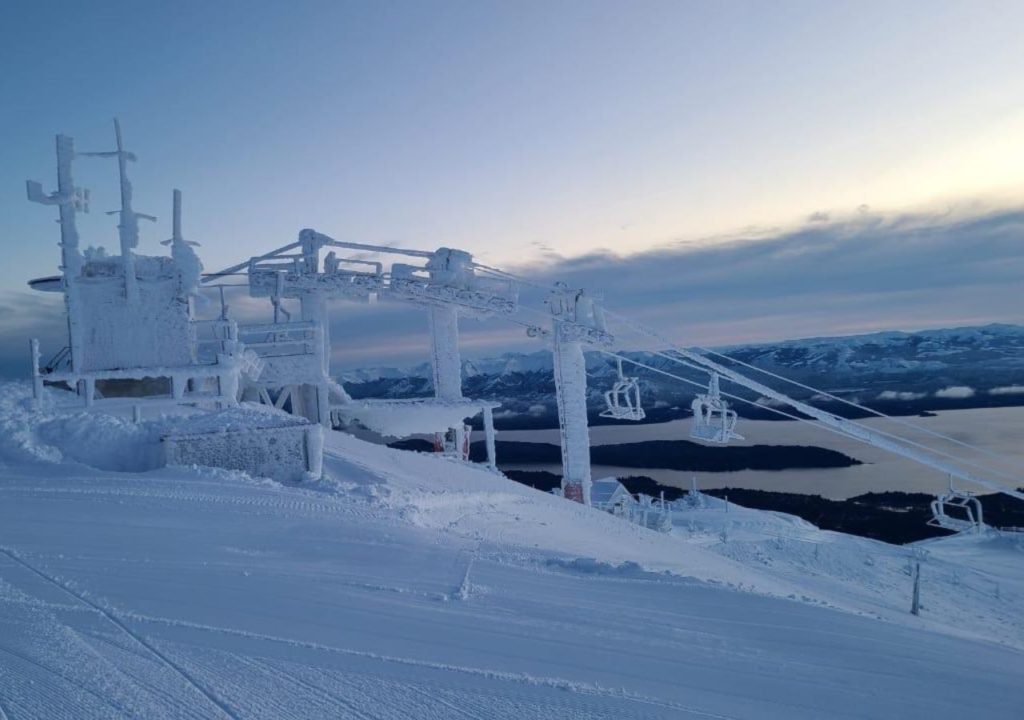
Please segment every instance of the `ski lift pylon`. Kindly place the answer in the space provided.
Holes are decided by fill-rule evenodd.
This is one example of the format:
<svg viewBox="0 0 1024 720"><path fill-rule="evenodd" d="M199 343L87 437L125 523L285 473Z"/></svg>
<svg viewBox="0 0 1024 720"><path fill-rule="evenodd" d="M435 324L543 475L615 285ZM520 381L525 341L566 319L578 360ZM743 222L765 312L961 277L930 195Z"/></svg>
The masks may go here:
<svg viewBox="0 0 1024 720"><path fill-rule="evenodd" d="M715 373L711 373L707 393L698 394L692 402L693 418L690 434L692 438L712 443L725 444L734 439L743 440L743 436L736 433L735 429L738 418L737 414L722 397L719 386L719 376Z"/></svg>
<svg viewBox="0 0 1024 720"><path fill-rule="evenodd" d="M928 521L928 525L958 532L970 531L977 532L984 527L982 506L978 497L971 493L954 489L951 477L949 490L931 502L932 518ZM953 515L948 514L950 510L955 511Z"/></svg>
<svg viewBox="0 0 1024 720"><path fill-rule="evenodd" d="M617 379L611 390L605 392L606 408L599 416L603 417L633 421L639 421L645 419L645 412L642 408L638 378L624 376L621 358L617 358Z"/></svg>

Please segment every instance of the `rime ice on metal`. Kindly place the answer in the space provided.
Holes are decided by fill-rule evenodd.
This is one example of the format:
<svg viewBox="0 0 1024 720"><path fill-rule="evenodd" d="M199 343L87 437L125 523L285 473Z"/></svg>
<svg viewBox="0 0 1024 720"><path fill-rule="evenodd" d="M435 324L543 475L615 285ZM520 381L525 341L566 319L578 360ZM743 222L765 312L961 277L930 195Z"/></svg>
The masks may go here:
<svg viewBox="0 0 1024 720"><path fill-rule="evenodd" d="M554 373L561 439L561 449L563 469L562 492L565 497L587 505L591 504L591 478L590 449L586 394L586 371L583 350L583 344L610 347L615 340L607 331L601 307L594 297L583 290L572 290L560 284L552 293L548 301L552 318L553 332Z"/></svg>
<svg viewBox="0 0 1024 720"><path fill-rule="evenodd" d="M745 439L735 431L738 418L737 413L729 407L728 402L722 397L719 385L719 376L715 373L711 373L707 393L697 395L692 403L693 419L690 436L696 439L718 444L728 444L731 439Z"/></svg>
<svg viewBox="0 0 1024 720"><path fill-rule="evenodd" d="M267 366L259 381L247 383L245 392L254 400L283 407L327 425L354 421L390 437L427 432L436 434L438 450L457 457L468 459L469 431L465 419L482 413L489 459L494 466L493 402L463 399L458 321L460 316L482 317L515 312L518 294L514 283L478 275L470 253L443 247L435 251L406 250L339 241L312 229L301 230L297 241L208 277L208 281L247 270L250 296L269 298L273 308L273 321L257 328L241 328L250 346L258 349ZM330 378L328 301L337 299L360 302L395 301L419 306L427 312L431 338L431 361L435 392L434 401L352 401ZM418 261L390 263L364 259L367 254L374 256L402 256ZM283 301L299 300L302 319L293 321ZM360 252L360 257L341 257L338 252Z"/></svg>
<svg viewBox="0 0 1024 720"><path fill-rule="evenodd" d="M957 532L979 532L985 528L982 505L979 499L973 494L955 489L951 477L948 491L931 502L930 509L933 517L929 519L928 524Z"/></svg>
<svg viewBox="0 0 1024 720"><path fill-rule="evenodd" d="M138 421L147 413L185 405L203 411L235 407L243 380L259 377L264 363L239 341L237 324L226 317L210 322L195 319L192 300L201 277L202 265L181 232L181 192L173 194L173 229L169 257L137 255L140 218L156 220L133 210L132 187L125 168L136 157L124 148L120 125L115 121L116 151L84 154L118 159L121 205L118 215L120 255L109 255L101 248L90 247L80 252L74 213L88 208L89 193L74 187L71 170L75 155L73 139L62 135L57 138L58 192L47 196L38 182L27 183L29 200L58 206L60 212L62 276L30 282L36 289L63 292L68 318L68 345L44 364L38 341L32 342L33 388L37 403L43 402L43 385L67 383L83 406L113 412L130 411ZM211 337L200 342L200 330ZM201 442L193 437L191 447Z"/></svg>
<svg viewBox="0 0 1024 720"><path fill-rule="evenodd" d="M605 392L606 409L601 413L602 417L622 420L637 421L643 420L646 416L641 401L639 382L638 377L628 377L624 375L621 358L616 358L617 379L612 388Z"/></svg>

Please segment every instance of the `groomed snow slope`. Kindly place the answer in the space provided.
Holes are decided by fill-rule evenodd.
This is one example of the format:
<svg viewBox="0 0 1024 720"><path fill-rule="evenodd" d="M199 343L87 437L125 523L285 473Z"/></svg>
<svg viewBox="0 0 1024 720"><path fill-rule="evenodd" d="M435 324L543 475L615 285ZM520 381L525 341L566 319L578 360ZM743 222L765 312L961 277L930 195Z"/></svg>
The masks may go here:
<svg viewBox="0 0 1024 720"><path fill-rule="evenodd" d="M315 486L285 487L227 472L176 467L133 474L103 471L55 458L10 402L3 403L0 481L0 718L607 718L869 718L1018 717L1024 696L1024 653L1010 646L945 634L936 618L880 620L865 615L853 596L849 613L821 606L845 598L844 585L819 584L722 554L688 533L656 534L444 459L394 451L331 432L325 466L331 478ZM785 599L789 595L817 597L814 603Z"/></svg>

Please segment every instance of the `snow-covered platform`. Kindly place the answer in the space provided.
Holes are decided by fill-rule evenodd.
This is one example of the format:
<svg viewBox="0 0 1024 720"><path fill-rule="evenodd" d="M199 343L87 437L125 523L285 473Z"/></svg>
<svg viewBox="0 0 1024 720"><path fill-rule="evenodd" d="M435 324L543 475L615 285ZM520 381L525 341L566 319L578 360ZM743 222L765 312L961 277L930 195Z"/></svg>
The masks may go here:
<svg viewBox="0 0 1024 720"><path fill-rule="evenodd" d="M355 422L372 431L386 437L407 437L417 434L441 434L452 428L462 427L467 420L478 415L482 415L488 464L492 469L496 467L495 445L495 434L493 422L493 410L500 407L500 403L477 399L450 399L423 398L419 399L372 399L352 400L332 407L332 418L339 424ZM466 436L466 447L463 455L468 456L468 436Z"/></svg>

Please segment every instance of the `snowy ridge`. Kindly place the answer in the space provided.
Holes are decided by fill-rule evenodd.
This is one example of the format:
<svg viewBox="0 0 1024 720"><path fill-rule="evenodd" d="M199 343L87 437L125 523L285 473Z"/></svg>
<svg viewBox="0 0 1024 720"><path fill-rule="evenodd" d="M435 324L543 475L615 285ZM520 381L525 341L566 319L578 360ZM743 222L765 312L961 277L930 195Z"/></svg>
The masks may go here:
<svg viewBox="0 0 1024 720"><path fill-rule="evenodd" d="M1005 538L954 539L922 545L925 611L919 619L909 615L908 549L825 532L789 516L718 506L678 513L673 534L655 533L508 481L497 473L437 456L397 451L338 433L326 434L325 481L293 486L202 468L166 468L122 474L63 460L72 442L57 450L26 421L17 386L3 386L0 416L5 431L0 456L0 710L9 718L193 717L252 718L626 718L1017 717L1024 692L1021 547Z"/></svg>
<svg viewBox="0 0 1024 720"><path fill-rule="evenodd" d="M1024 398L1019 379L1024 372L1024 326L996 325L911 332L885 332L845 337L813 338L763 344L726 347L718 350L753 365L817 387L829 388L868 403L880 401L914 401L930 398L944 400L996 398L1005 402ZM532 353L507 353L497 357L463 361L463 380L468 396L497 399L507 407L526 413L531 406L550 404L553 391L551 352L543 350ZM408 368L366 368L342 373L340 378L356 396L402 398L430 392L430 365L423 364ZM688 407L692 389L640 368L630 370L641 377L645 401ZM586 356L591 404L600 405L603 390L615 380L614 360L589 351ZM678 372L680 368L660 357L626 351L625 355L653 367ZM787 388L796 397L807 396L798 387Z"/></svg>

